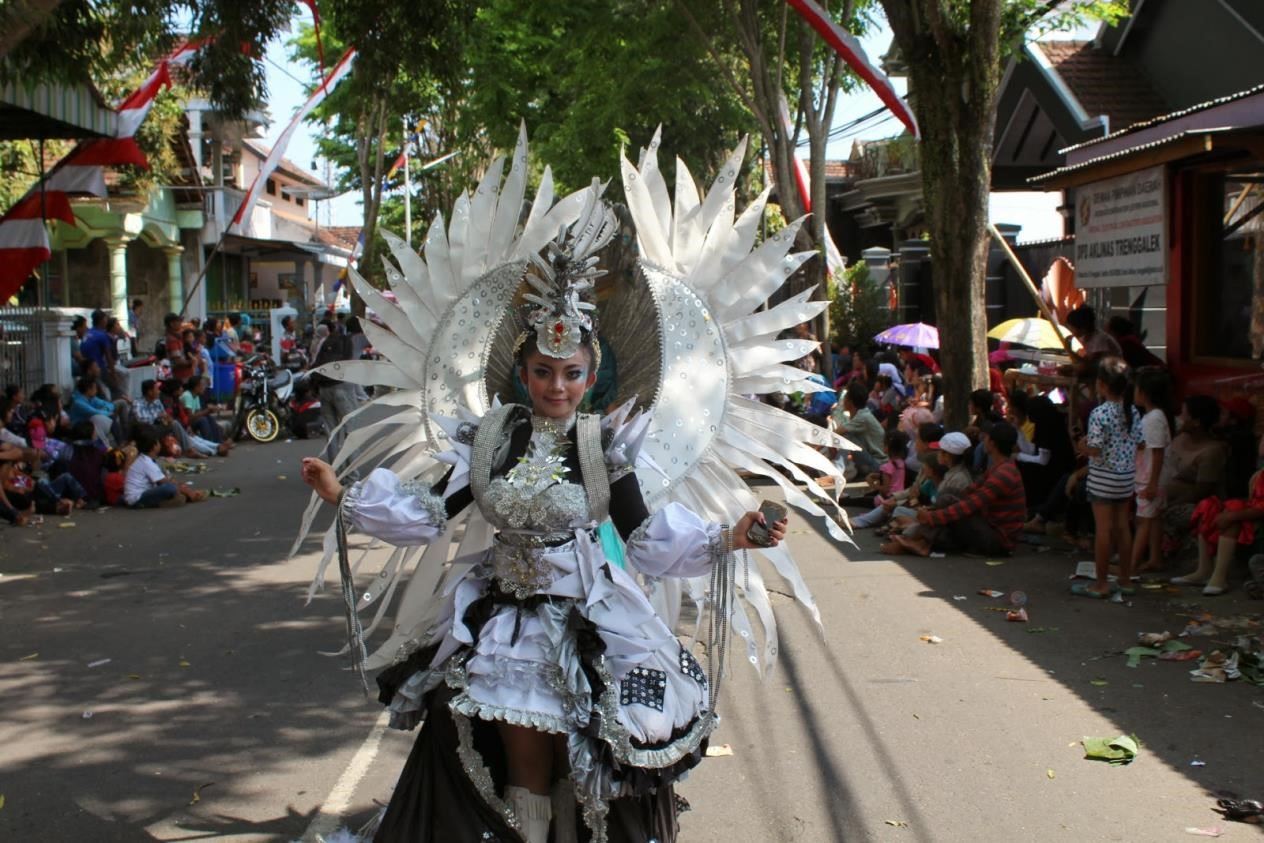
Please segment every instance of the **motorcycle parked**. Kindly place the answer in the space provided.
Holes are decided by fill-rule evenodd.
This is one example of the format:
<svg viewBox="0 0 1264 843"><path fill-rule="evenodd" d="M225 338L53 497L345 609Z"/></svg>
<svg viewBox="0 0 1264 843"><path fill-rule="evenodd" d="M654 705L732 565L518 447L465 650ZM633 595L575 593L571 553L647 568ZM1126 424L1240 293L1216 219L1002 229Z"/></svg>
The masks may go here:
<svg viewBox="0 0 1264 843"><path fill-rule="evenodd" d="M232 439L239 439L245 433L259 443L267 443L275 440L285 428L290 426L290 397L294 390L295 375L287 369L278 369L267 355L255 355L246 359L242 365L242 380L236 397Z"/></svg>

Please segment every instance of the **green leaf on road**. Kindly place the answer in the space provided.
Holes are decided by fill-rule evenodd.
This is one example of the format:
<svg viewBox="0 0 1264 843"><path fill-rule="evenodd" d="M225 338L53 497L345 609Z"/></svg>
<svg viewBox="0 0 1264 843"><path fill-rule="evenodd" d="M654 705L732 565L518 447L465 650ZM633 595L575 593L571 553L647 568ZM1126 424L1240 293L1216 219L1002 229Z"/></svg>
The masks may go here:
<svg viewBox="0 0 1264 843"><path fill-rule="evenodd" d="M1139 751L1138 740L1133 736L1122 735L1115 738L1091 737L1084 737L1082 741L1086 758L1106 761L1113 765L1125 765L1134 760Z"/></svg>

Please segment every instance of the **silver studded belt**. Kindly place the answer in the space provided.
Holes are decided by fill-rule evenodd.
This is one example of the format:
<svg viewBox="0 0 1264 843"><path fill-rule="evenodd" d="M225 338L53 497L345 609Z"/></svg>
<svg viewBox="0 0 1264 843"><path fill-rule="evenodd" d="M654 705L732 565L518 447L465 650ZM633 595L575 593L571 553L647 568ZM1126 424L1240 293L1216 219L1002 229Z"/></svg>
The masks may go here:
<svg viewBox="0 0 1264 843"><path fill-rule="evenodd" d="M545 591L552 585L555 575L553 566L546 557L549 552L573 540L574 536L570 533L516 533L502 532L497 535L492 550L492 563L493 575L501 591L520 599Z"/></svg>

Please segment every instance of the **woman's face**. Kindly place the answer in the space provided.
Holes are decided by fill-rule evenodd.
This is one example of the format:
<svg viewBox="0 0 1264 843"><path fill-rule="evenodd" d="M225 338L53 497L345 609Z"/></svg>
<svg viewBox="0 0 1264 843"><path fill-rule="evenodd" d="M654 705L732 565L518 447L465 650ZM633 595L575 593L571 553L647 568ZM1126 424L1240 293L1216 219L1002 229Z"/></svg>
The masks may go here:
<svg viewBox="0 0 1264 843"><path fill-rule="evenodd" d="M529 356L521 369L520 374L529 394L534 412L538 415L556 419L566 419L575 413L586 392L596 381L596 372L592 371L588 352L582 349L572 356L564 359L552 358L537 351Z"/></svg>

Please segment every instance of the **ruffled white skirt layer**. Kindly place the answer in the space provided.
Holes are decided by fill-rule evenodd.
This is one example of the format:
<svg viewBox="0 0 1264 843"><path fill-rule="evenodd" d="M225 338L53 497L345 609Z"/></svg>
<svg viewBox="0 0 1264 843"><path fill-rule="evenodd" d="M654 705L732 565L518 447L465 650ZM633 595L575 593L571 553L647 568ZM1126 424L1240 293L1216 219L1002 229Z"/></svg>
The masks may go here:
<svg viewBox="0 0 1264 843"><path fill-rule="evenodd" d="M640 586L626 571L606 561L599 543L580 530L574 540L543 552L553 572L553 583L538 593L552 598L523 605L500 604L474 637L462 621L471 605L499 588L486 557L480 557L450 590L446 638L431 665L435 670L464 648L471 650L464 664L464 689L452 703L458 713L527 726L549 732L572 733L587 726L595 704L576 649L575 631L567 622L572 607L593 624L604 646L604 666L616 686L618 723L639 744L661 744L689 725L709 706L707 687L701 668L654 610Z"/></svg>

